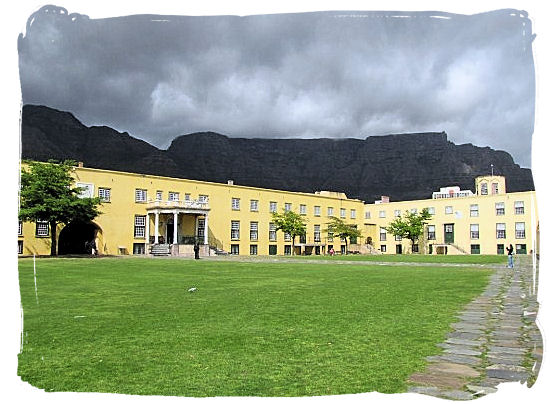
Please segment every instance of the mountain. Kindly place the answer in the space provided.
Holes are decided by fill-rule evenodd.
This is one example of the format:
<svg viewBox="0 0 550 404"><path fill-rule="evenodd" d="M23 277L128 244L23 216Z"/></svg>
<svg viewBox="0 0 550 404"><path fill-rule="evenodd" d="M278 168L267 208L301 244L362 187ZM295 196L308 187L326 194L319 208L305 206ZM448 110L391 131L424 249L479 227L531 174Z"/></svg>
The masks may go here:
<svg viewBox="0 0 550 404"><path fill-rule="evenodd" d="M74 159L89 167L126 171L218 182L234 180L235 184L296 191L311 192L322 190L345 192L347 196L371 202L386 194L393 200L406 200L430 198L433 191L445 186L457 185L464 189L473 189L475 176L490 174L490 163L494 166L495 174L506 176L508 192L534 190L532 174L529 169L519 167L508 153L470 144L457 145L447 140L446 132L413 133L382 136L371 136L364 139L256 139L234 138L211 132L195 133L176 137L167 150L161 150L126 133L121 133L107 127L86 127L70 113L43 106L24 105L22 117L22 158L43 161L50 159Z"/></svg>

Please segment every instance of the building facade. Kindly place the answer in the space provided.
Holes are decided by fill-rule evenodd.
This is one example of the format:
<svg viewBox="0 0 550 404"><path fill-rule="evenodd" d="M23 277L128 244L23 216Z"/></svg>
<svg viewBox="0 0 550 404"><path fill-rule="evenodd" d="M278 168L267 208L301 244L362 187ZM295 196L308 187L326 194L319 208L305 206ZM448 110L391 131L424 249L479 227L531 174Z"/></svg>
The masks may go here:
<svg viewBox="0 0 550 404"><path fill-rule="evenodd" d="M460 191L453 187L443 188L429 200L392 202L386 197L373 204L367 204L360 200L347 198L343 193L324 191L313 193L292 192L235 185L230 181L225 184L79 167L73 169L75 184L84 189L83 195L102 198L101 213L92 223L60 225L57 232L59 254L85 254L92 239L99 254L120 255L166 255L181 256L192 255L194 244L200 245L201 255L225 254L244 255L291 255L292 240L280 231L276 231L272 222L272 212L295 211L305 218L307 229L306 236L295 239L294 254L325 254L332 248L338 253L345 253L345 242L327 232L327 225L331 217L338 217L362 230L362 236L349 245L350 251L364 253L407 253L415 251L436 254L504 254L504 247L512 243L519 253L532 253L536 247L537 216L534 192L506 193L504 177L483 177L476 179L476 193ZM397 216L427 208L433 213L419 246L411 246L408 240L397 240L385 231L385 227ZM50 251L50 236L47 222L19 222L18 253L23 256L34 255L48 255Z"/></svg>

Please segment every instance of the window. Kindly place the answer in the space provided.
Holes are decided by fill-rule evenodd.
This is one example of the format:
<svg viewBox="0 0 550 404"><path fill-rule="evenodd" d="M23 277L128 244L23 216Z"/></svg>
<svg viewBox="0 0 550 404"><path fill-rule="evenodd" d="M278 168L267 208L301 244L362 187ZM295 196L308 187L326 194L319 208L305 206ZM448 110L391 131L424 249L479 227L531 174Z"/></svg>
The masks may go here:
<svg viewBox="0 0 550 404"><path fill-rule="evenodd" d="M504 254L504 244L497 244L497 254Z"/></svg>
<svg viewBox="0 0 550 404"><path fill-rule="evenodd" d="M18 240L18 254L23 254L23 240Z"/></svg>
<svg viewBox="0 0 550 404"><path fill-rule="evenodd" d="M258 222L250 222L250 240L253 241L259 240L258 239Z"/></svg>
<svg viewBox="0 0 550 404"><path fill-rule="evenodd" d="M345 208L341 208L340 211L340 216L341 218L345 218L346 216L346 210Z"/></svg>
<svg viewBox="0 0 550 404"><path fill-rule="evenodd" d="M371 213L370 211L366 211L365 214L365 219L371 219Z"/></svg>
<svg viewBox="0 0 550 404"><path fill-rule="evenodd" d="M527 244L516 244L515 248L516 252L516 254L527 254L526 245Z"/></svg>
<svg viewBox="0 0 550 404"><path fill-rule="evenodd" d="M285 203L285 212L291 211L292 209L292 204L290 203Z"/></svg>
<svg viewBox="0 0 550 404"><path fill-rule="evenodd" d="M453 212L453 207L451 206L446 206L445 209L445 214L452 214Z"/></svg>
<svg viewBox="0 0 550 404"><path fill-rule="evenodd" d="M277 255L277 245L269 245L269 255Z"/></svg>
<svg viewBox="0 0 550 404"><path fill-rule="evenodd" d="M230 254L235 255L239 255L239 244L231 244L230 249Z"/></svg>
<svg viewBox="0 0 550 404"><path fill-rule="evenodd" d="M505 215L505 209L504 202L497 202L499 203L495 203L496 216L497 215Z"/></svg>
<svg viewBox="0 0 550 404"><path fill-rule="evenodd" d="M355 209L351 209L350 212L350 217L351 219L355 219L356 217L356 211Z"/></svg>
<svg viewBox="0 0 550 404"><path fill-rule="evenodd" d="M515 210L515 214L517 215L524 214L524 201L515 201L514 206Z"/></svg>
<svg viewBox="0 0 550 404"><path fill-rule="evenodd" d="M402 241L402 236L398 235L395 235L395 241Z"/></svg>
<svg viewBox="0 0 550 404"><path fill-rule="evenodd" d="M477 204L473 204L471 205L470 206L470 217L478 217L479 215L479 206Z"/></svg>
<svg viewBox="0 0 550 404"><path fill-rule="evenodd" d="M36 233L35 233L37 237L44 237L49 236L49 223L46 221L36 221Z"/></svg>
<svg viewBox="0 0 550 404"><path fill-rule="evenodd" d="M394 217L401 217L401 210L394 210Z"/></svg>
<svg viewBox="0 0 550 404"><path fill-rule="evenodd" d="M102 187L98 188L98 196L102 202L110 202L111 190L110 188L100 188Z"/></svg>
<svg viewBox="0 0 550 404"><path fill-rule="evenodd" d="M496 183L492 183L492 194L497 194L499 193L499 189L498 185L500 184Z"/></svg>
<svg viewBox="0 0 550 404"><path fill-rule="evenodd" d="M435 215L435 207L428 207L428 213L431 215Z"/></svg>
<svg viewBox="0 0 550 404"><path fill-rule="evenodd" d="M290 234L285 232L284 235L284 241L291 241L292 239Z"/></svg>
<svg viewBox="0 0 550 404"><path fill-rule="evenodd" d="M480 254L480 244L471 244L471 254Z"/></svg>
<svg viewBox="0 0 550 404"><path fill-rule="evenodd" d="M199 195L198 200L199 202L204 203L208 203L208 199L209 199L208 195Z"/></svg>
<svg viewBox="0 0 550 404"><path fill-rule="evenodd" d="M385 210L381 210L380 212L379 210L379 218L384 218L386 217L386 213Z"/></svg>
<svg viewBox="0 0 550 404"><path fill-rule="evenodd" d="M231 204L232 210L240 210L240 199L238 198L232 198L232 200Z"/></svg>
<svg viewBox="0 0 550 404"><path fill-rule="evenodd" d="M291 247L292 249L291 245L284 245L284 255L291 255L291 250L292 252Z"/></svg>
<svg viewBox="0 0 550 404"><path fill-rule="evenodd" d="M169 192L168 195L168 201L179 201L179 192Z"/></svg>
<svg viewBox="0 0 550 404"><path fill-rule="evenodd" d="M473 239L479 239L479 224L471 224L470 227L470 238Z"/></svg>
<svg viewBox="0 0 550 404"><path fill-rule="evenodd" d="M333 232L328 232L327 235L327 241L332 242L333 240Z"/></svg>
<svg viewBox="0 0 550 404"><path fill-rule="evenodd" d="M314 215L316 216L320 216L321 214L321 207L319 206L314 206Z"/></svg>
<svg viewBox="0 0 550 404"><path fill-rule="evenodd" d="M163 192L159 190L157 190L156 193L156 201L162 201L162 198Z"/></svg>
<svg viewBox="0 0 550 404"><path fill-rule="evenodd" d="M250 255L257 255L258 253L258 246L254 244L251 244L250 247Z"/></svg>
<svg viewBox="0 0 550 404"><path fill-rule="evenodd" d="M147 198L147 190L143 189L136 189L135 192L135 202L146 202Z"/></svg>
<svg viewBox="0 0 550 404"><path fill-rule="evenodd" d="M197 237L201 239L202 240L204 239L205 225L205 219L203 218L199 218L197 222Z"/></svg>
<svg viewBox="0 0 550 404"><path fill-rule="evenodd" d="M273 223L269 223L269 241L276 241L277 237L276 236L276 225Z"/></svg>
<svg viewBox="0 0 550 404"><path fill-rule="evenodd" d="M380 241L386 241L386 236L387 232L385 228L381 227L383 228L380 228Z"/></svg>
<svg viewBox="0 0 550 404"><path fill-rule="evenodd" d="M414 253L418 253L419 251L419 245L417 244L413 244L412 247L412 252Z"/></svg>
<svg viewBox="0 0 550 404"><path fill-rule="evenodd" d="M327 216L332 217L334 216L333 207L328 207L327 210Z"/></svg>
<svg viewBox="0 0 550 404"><path fill-rule="evenodd" d="M505 239L506 237L506 227L505 223L497 223L496 226L496 238L499 239Z"/></svg>
<svg viewBox="0 0 550 404"><path fill-rule="evenodd" d="M382 252L386 252L386 245L381 245L380 247L380 251Z"/></svg>
<svg viewBox="0 0 550 404"><path fill-rule="evenodd" d="M231 221L231 240L239 240L240 238L240 221Z"/></svg>
<svg viewBox="0 0 550 404"><path fill-rule="evenodd" d="M278 212L277 211L277 202L275 202L271 201L269 204L269 209L270 213Z"/></svg>
<svg viewBox="0 0 550 404"><path fill-rule="evenodd" d="M518 239L524 239L526 234L525 233L525 223L523 222L516 222L515 225L515 238Z"/></svg>
<svg viewBox="0 0 550 404"><path fill-rule="evenodd" d="M481 184L481 195L488 195L488 184L484 182L482 183Z"/></svg>
<svg viewBox="0 0 550 404"><path fill-rule="evenodd" d="M191 194L189 193L185 193L184 197L185 201L190 201L191 199Z"/></svg>
<svg viewBox="0 0 550 404"><path fill-rule="evenodd" d="M145 253L145 243L133 243L133 254L136 255L144 255Z"/></svg>
<svg viewBox="0 0 550 404"><path fill-rule="evenodd" d="M136 215L134 221L134 238L145 238L146 217L147 216Z"/></svg>
<svg viewBox="0 0 550 404"><path fill-rule="evenodd" d="M18 225L18 236L22 236L23 234L23 224L21 220L19 220Z"/></svg>
<svg viewBox="0 0 550 404"><path fill-rule="evenodd" d="M411 208L410 211L411 214L417 214L418 212L419 211L415 208Z"/></svg>
<svg viewBox="0 0 550 404"><path fill-rule="evenodd" d="M258 210L258 200L250 200L250 211L257 212Z"/></svg>
<svg viewBox="0 0 550 404"><path fill-rule="evenodd" d="M435 232L436 226L434 225L428 225L427 227L428 233L427 238L428 236L428 240L434 240L436 239L436 235Z"/></svg>
<svg viewBox="0 0 550 404"><path fill-rule="evenodd" d="M314 242L321 242L321 232L320 225L314 225Z"/></svg>
<svg viewBox="0 0 550 404"><path fill-rule="evenodd" d="M300 214L302 215L306 215L306 211L307 211L306 205L302 204L300 204Z"/></svg>

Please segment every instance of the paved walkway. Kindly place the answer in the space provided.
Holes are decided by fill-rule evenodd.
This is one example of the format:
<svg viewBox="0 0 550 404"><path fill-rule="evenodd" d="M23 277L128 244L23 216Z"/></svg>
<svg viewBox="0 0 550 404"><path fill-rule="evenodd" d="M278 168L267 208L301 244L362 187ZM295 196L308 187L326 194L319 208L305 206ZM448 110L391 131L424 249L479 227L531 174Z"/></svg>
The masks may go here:
<svg viewBox="0 0 550 404"><path fill-rule="evenodd" d="M496 392L499 383L521 381L530 387L536 380L542 359L542 338L535 321L538 310L536 295L538 280L533 270L532 261L527 257L516 257L516 265L515 269L499 268L491 277L487 288L481 295L468 304L452 326L453 331L448 334L446 341L439 345L443 350L442 354L427 358L428 365L424 371L411 375L409 379L411 386L409 391L458 400L466 400Z"/></svg>

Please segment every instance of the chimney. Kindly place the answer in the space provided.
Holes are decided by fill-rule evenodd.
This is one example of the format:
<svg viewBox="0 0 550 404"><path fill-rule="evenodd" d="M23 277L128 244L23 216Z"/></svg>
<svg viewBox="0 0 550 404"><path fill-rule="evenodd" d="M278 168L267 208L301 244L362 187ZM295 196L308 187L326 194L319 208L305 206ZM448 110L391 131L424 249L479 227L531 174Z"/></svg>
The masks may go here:
<svg viewBox="0 0 550 404"><path fill-rule="evenodd" d="M78 167L81 168L85 167L84 166L84 163L81 161L78 162Z"/></svg>
<svg viewBox="0 0 550 404"><path fill-rule="evenodd" d="M233 185L234 183L234 181L232 180L228 180L227 183L229 185Z"/></svg>

